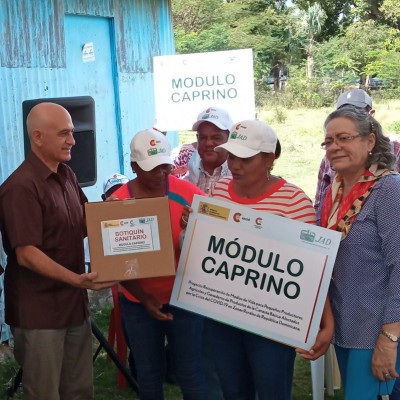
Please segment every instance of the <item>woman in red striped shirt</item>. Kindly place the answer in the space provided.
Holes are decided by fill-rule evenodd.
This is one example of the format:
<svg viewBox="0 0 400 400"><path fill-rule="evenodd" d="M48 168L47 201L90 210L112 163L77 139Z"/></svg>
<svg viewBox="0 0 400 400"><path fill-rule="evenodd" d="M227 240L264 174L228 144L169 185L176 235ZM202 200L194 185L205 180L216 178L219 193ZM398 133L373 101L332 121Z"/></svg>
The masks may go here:
<svg viewBox="0 0 400 400"><path fill-rule="evenodd" d="M247 120L234 125L227 142L215 148L216 152L224 150L229 152L228 165L233 177L221 179L214 187L211 196L250 207L263 212L270 212L285 217L312 224L316 222L315 212L311 201L301 189L281 178L271 174L274 161L280 156L281 148L275 132L270 126L258 120ZM224 395L225 400L254 400L256 393L259 400L290 400L295 356L296 352L294 348L265 338L212 320L207 320L213 332L213 348L217 369ZM333 318L329 303L327 300L322 320L320 332L314 345L310 351L296 349L306 359L315 359L324 354L328 348L333 334Z"/></svg>

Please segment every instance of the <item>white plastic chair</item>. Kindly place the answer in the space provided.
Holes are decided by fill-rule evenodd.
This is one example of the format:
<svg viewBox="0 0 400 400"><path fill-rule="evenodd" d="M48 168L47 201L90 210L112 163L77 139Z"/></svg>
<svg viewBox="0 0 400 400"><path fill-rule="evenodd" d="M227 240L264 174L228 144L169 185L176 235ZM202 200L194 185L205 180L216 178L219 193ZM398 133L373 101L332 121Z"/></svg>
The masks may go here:
<svg viewBox="0 0 400 400"><path fill-rule="evenodd" d="M325 355L317 360L311 362L312 391L312 396L313 400L324 400L324 388L326 385L326 391L329 396L334 396L334 363L336 362L334 353L334 349L332 344Z"/></svg>

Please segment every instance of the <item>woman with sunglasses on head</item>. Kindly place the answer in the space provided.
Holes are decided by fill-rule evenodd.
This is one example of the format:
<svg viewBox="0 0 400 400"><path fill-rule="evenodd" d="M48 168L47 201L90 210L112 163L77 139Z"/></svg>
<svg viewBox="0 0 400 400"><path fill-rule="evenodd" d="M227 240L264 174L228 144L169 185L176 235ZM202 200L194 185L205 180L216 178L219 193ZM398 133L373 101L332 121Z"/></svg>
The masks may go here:
<svg viewBox="0 0 400 400"><path fill-rule="evenodd" d="M271 174L274 161L280 156L281 148L276 133L271 127L259 120L248 120L235 124L232 128L227 142L215 148L216 152L224 150L229 152L227 163L233 177L218 180L210 196L246 206L259 211L273 213L280 216L308 223L315 224L315 212L311 201L301 189L281 178ZM291 395L294 364L296 352L294 348L213 320L206 320L212 334L212 343L216 366L225 400L254 400L257 394L258 400L291 400ZM333 318L327 301L318 338L310 351L296 349L306 359L315 359L325 353L329 346L333 332Z"/></svg>
<svg viewBox="0 0 400 400"><path fill-rule="evenodd" d="M325 139L322 145L329 161L336 174L324 197L321 213L321 226L342 232L342 239L334 267L330 293L335 322L334 342L345 393L345 400L376 400L378 395L390 394L399 371L398 346L397 340L400 335L400 217L400 176L394 171L395 157L392 152L389 139L383 135L381 125L369 114L363 110L347 106L332 112L327 118L324 125Z"/></svg>

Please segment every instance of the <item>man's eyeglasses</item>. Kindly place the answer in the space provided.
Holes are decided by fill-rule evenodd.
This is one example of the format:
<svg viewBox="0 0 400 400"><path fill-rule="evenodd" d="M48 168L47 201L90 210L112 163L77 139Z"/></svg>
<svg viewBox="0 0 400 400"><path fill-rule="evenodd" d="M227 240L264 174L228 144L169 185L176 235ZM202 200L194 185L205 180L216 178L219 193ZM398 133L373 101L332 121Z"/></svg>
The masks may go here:
<svg viewBox="0 0 400 400"><path fill-rule="evenodd" d="M325 139L325 141L321 143L321 148L325 150L326 150L330 147L331 147L334 142L340 145L345 145L349 143L355 139L361 136L361 134L353 135L342 134L332 138L330 137Z"/></svg>

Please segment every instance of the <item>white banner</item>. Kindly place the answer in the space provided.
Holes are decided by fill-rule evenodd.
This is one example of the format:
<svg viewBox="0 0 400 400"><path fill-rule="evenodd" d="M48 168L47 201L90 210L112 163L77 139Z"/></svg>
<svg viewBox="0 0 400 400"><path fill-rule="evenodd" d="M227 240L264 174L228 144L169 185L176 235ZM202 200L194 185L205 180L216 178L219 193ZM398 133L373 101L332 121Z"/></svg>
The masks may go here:
<svg viewBox="0 0 400 400"><path fill-rule="evenodd" d="M146 216L144 217L130 218L118 220L101 221L101 231L104 251L103 255L106 256L121 254L127 254L160 250L160 241L158 227L158 221L157 216Z"/></svg>
<svg viewBox="0 0 400 400"><path fill-rule="evenodd" d="M171 300L171 304L218 320L292 346L308 349L314 344L317 335L334 263L341 235L337 232L296 221L228 202L196 195L192 205L194 211L189 220Z"/></svg>
<svg viewBox="0 0 400 400"><path fill-rule="evenodd" d="M251 49L177 55L153 57L156 112L156 118L155 127L163 131L174 130L190 130L200 112L211 106L216 106L226 109L232 117L234 123L244 119L255 119L255 111L254 82L253 65L253 57Z"/></svg>

